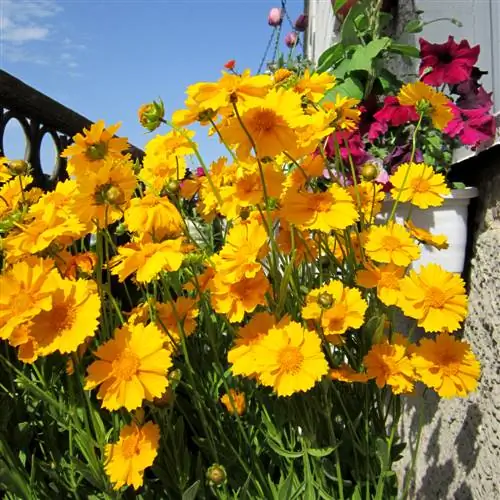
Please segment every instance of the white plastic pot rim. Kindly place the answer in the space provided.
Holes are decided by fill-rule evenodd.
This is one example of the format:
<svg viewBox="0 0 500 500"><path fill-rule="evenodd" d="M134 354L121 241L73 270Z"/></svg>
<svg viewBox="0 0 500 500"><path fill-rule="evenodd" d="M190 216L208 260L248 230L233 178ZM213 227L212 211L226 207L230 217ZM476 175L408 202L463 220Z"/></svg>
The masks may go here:
<svg viewBox="0 0 500 500"><path fill-rule="evenodd" d="M445 200L453 200L470 199L475 198L479 196L479 190L475 187L467 187L460 189L452 189L450 195L443 196ZM395 202L391 195L387 193L385 198L384 203L390 203Z"/></svg>

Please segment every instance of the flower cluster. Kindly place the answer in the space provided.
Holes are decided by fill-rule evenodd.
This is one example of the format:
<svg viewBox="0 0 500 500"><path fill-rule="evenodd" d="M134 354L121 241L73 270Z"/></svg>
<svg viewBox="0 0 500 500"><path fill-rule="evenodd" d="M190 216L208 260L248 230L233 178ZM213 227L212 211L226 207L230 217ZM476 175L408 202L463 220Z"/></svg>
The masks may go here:
<svg viewBox="0 0 500 500"><path fill-rule="evenodd" d="M378 218L385 196L375 164L375 175L356 175L356 147L348 146L360 132L362 113L357 100L338 96L333 101L322 98L336 84L332 75L281 70L273 74L252 76L249 70L238 73L234 65L217 80L188 86L185 108L164 119L163 103L144 106L139 113L142 125L152 131L165 121L172 130L155 135L147 144L142 165L138 169L126 151L127 140L114 137L119 127L98 122L77 136L65 152L70 179L44 194L31 187L29 172L2 158L0 187L3 266L0 282L0 337L17 349L18 359L28 364L55 353L72 358L68 377L86 374L81 391L94 391L96 410L106 409L124 423L115 442L107 443L104 450L105 471L117 490L126 484L139 489L161 446L180 431L171 415L199 414L189 432L204 432L189 441L200 448L200 457L213 452L220 423L242 432L252 457L258 456L252 447L261 430L248 439L246 426L272 412L273 405L298 401L308 412L334 405L313 403L342 393L354 398L359 384L363 384L362 403L381 413L390 396L410 393L419 382L445 397L464 396L476 387L480 368L469 345L454 336L467 315L467 299L463 279L431 263L415 271L411 266L420 256L422 242L444 249L446 241L413 225ZM419 122L444 131L454 117L449 99L423 81L404 85L396 97L386 99L368 133L374 136L393 126ZM390 173L387 197L423 209L440 206L449 190L443 175L417 157L414 147L409 158ZM204 127L227 148L227 156L205 164L194 139L190 124ZM401 314L427 334L418 342L395 331L394 315ZM229 441L220 455L212 453L212 463L235 448ZM258 454L268 452L268 440L259 445ZM230 458L227 467L240 467L238 460ZM272 12L274 24L282 21Z"/></svg>

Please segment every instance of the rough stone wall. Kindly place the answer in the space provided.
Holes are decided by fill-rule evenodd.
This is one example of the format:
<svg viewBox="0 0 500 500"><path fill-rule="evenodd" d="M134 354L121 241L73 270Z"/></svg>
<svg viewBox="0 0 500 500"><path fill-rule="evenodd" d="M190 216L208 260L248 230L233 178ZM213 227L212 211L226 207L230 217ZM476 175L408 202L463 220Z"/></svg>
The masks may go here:
<svg viewBox="0 0 500 500"><path fill-rule="evenodd" d="M431 394L409 398L401 430L403 437L414 443L420 417L423 424L423 429L414 478L409 497L420 500L452 499L461 500L500 499L500 254L500 147L497 146L484 157L480 156L468 162L468 169L477 172L477 184L481 192L475 209L472 256L468 273L469 299L469 313L462 334L472 347L482 364L482 373L478 391L464 399L442 400ZM409 463L408 459L399 466L401 478L408 472Z"/></svg>

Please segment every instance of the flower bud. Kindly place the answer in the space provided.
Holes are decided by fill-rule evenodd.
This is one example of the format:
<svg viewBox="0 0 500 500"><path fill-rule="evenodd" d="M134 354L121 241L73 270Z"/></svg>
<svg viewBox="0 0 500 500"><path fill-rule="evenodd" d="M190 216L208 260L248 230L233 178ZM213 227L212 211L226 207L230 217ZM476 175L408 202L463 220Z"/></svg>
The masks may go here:
<svg viewBox="0 0 500 500"><path fill-rule="evenodd" d="M331 308L334 302L334 299L331 294L327 293L328 292L323 292L318 296L317 301L320 306L321 307L325 309Z"/></svg>
<svg viewBox="0 0 500 500"><path fill-rule="evenodd" d="M199 177L203 177L205 176L205 172L203 168L202 167L198 167L197 169L196 167L196 176Z"/></svg>
<svg viewBox="0 0 500 500"><path fill-rule="evenodd" d="M285 37L285 43L287 46L287 47L291 48L295 47L298 41L298 36L296 32L289 32Z"/></svg>
<svg viewBox="0 0 500 500"><path fill-rule="evenodd" d="M298 32L303 32L307 29L308 25L308 15L306 14L300 14L296 20L294 24L294 29Z"/></svg>
<svg viewBox="0 0 500 500"><path fill-rule="evenodd" d="M12 160L7 164L10 171L15 175L26 175L29 171L29 165L26 161L22 160Z"/></svg>
<svg viewBox="0 0 500 500"><path fill-rule="evenodd" d="M225 68L229 70L234 70L236 62L234 59L230 59L232 60L227 61L224 65Z"/></svg>
<svg viewBox="0 0 500 500"><path fill-rule="evenodd" d="M378 172L377 166L372 163L366 163L362 166L361 171L361 175L363 179L363 180L368 181L374 180L378 175L379 171Z"/></svg>
<svg viewBox="0 0 500 500"><path fill-rule="evenodd" d="M273 27L277 27L281 25L283 18L283 13L281 8L277 8L275 7L270 10L268 17L268 24Z"/></svg>
<svg viewBox="0 0 500 500"><path fill-rule="evenodd" d="M90 161L96 161L104 159L106 155L107 151L107 145L102 142L89 145L85 153L87 157Z"/></svg>
<svg viewBox="0 0 500 500"><path fill-rule="evenodd" d="M111 185L106 191L105 196L106 201L113 205L120 205L124 203L125 199L124 193L122 189L119 187Z"/></svg>
<svg viewBox="0 0 500 500"><path fill-rule="evenodd" d="M161 124L163 120L165 112L163 103L161 99L157 101L140 106L138 113L139 120L142 126L151 132L157 129Z"/></svg>
<svg viewBox="0 0 500 500"><path fill-rule="evenodd" d="M225 469L222 465L217 464L213 464L208 470L206 475L208 481L211 486L219 486L225 483L227 479L227 475Z"/></svg>
<svg viewBox="0 0 500 500"><path fill-rule="evenodd" d="M174 194L178 193L180 189L180 183L176 180L172 180L168 182L166 186L166 189L169 193Z"/></svg>

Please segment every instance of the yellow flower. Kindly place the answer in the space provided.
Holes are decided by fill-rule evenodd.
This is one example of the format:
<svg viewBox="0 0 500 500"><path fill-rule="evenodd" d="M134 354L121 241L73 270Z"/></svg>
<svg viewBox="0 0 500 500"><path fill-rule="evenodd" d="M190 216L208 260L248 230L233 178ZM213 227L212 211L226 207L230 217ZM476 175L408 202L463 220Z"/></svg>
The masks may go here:
<svg viewBox="0 0 500 500"><path fill-rule="evenodd" d="M334 87L335 85L335 76L325 72L323 73L314 73L311 75L309 70L306 69L301 79L295 84L294 90L314 102L319 102L323 97L326 91Z"/></svg>
<svg viewBox="0 0 500 500"><path fill-rule="evenodd" d="M393 264L388 264L377 267L367 261L365 264L366 269L358 270L356 276L356 283L363 288L377 288L377 295L381 302L387 306L397 305L400 294L400 281L403 277L405 273L405 267L398 267Z"/></svg>
<svg viewBox="0 0 500 500"><path fill-rule="evenodd" d="M114 136L120 127L120 123L113 125L106 129L104 121L101 120L91 125L89 129L84 129L82 133L78 133L73 137L74 143L67 147L61 154L62 157L69 158L68 165L68 173L72 175L76 175L78 179L82 178L99 169L105 159L110 158L122 158L122 152L128 148L127 138L115 138Z"/></svg>
<svg viewBox="0 0 500 500"><path fill-rule="evenodd" d="M267 312L259 312L254 315L246 325L241 327L237 332L237 336L235 339L234 346L228 351L228 360L232 365L232 371L234 375L243 375L250 377L254 372L253 364L254 352L253 348L268 332L276 323L274 316ZM251 371L245 371L249 366Z"/></svg>
<svg viewBox="0 0 500 500"><path fill-rule="evenodd" d="M215 266L217 273L224 276L224 281L237 281L244 277L251 278L255 276L261 269L262 265L258 260L262 258L267 252L267 233L263 226L256 221L252 221L250 224L240 224L232 228L229 232L224 246L218 255L214 256L212 260Z"/></svg>
<svg viewBox="0 0 500 500"><path fill-rule="evenodd" d="M259 382L266 386L272 387L278 396L289 396L295 393L310 390L322 377L328 373L328 365L321 348L321 340L315 332L306 329L298 323L291 322L284 326L272 328L264 338L255 346L254 371L258 374ZM245 371L249 371L251 367L246 367Z"/></svg>
<svg viewBox="0 0 500 500"><path fill-rule="evenodd" d="M273 157L286 151L293 155L297 146L297 136L294 129L307 125L307 120L302 111L300 96L291 90L278 89L270 91L261 101L252 101L241 114L241 120L245 129L236 117L231 118L227 125L221 129L222 136L229 145L237 145L237 154L240 159L248 158L254 143L256 147L255 155L259 157ZM248 138L247 132L253 139Z"/></svg>
<svg viewBox="0 0 500 500"><path fill-rule="evenodd" d="M412 221L408 220L409 221L405 221L405 225L406 229L410 232L411 236L417 240L421 243L434 247L437 249L446 249L449 247L448 243L448 239L446 235L434 235L424 229L415 226Z"/></svg>
<svg viewBox="0 0 500 500"><path fill-rule="evenodd" d="M74 217L74 199L78 189L78 183L74 180L67 180L57 183L53 191L44 193L42 197L33 205L30 207L29 214L36 218L51 222L56 215L65 218Z"/></svg>
<svg viewBox="0 0 500 500"><path fill-rule="evenodd" d="M190 298L184 297L178 297L173 306L171 303L155 303L157 325L161 329L165 330L168 337L173 339L178 344L183 336L190 336L194 331L197 324L196 320L200 310L196 307L196 301ZM180 322L181 329L178 324Z"/></svg>
<svg viewBox="0 0 500 500"><path fill-rule="evenodd" d="M59 279L58 288L52 292L52 307L46 311L42 310L30 320L29 341L33 342L34 356L46 356L57 351L63 354L76 351L79 345L83 343L87 337L93 337L98 326L98 319L100 315L100 299L94 283L83 280L73 281Z"/></svg>
<svg viewBox="0 0 500 500"><path fill-rule="evenodd" d="M239 281L229 280L224 273L215 276L214 280L211 284L211 303L214 310L219 313L227 315L229 321L233 323L242 321L244 317L245 312L249 313L255 310L256 306L265 304L265 295L268 291L270 287L269 282L263 272L261 270L251 278L242 277Z"/></svg>
<svg viewBox="0 0 500 500"><path fill-rule="evenodd" d="M14 174L12 172L9 168L9 159L5 157L1 156L0 157L0 183L3 183L8 181L12 178Z"/></svg>
<svg viewBox="0 0 500 500"><path fill-rule="evenodd" d="M459 329L461 322L465 319L467 312L467 299L464 282L458 274L448 272L436 264L431 263L420 268L419 273L412 270L409 275L402 279L400 285L401 294L399 304L405 315L418 320L418 325L428 332L439 332L445 330L452 332Z"/></svg>
<svg viewBox="0 0 500 500"><path fill-rule="evenodd" d="M301 169L309 176L318 177L322 176L325 169L325 159L319 154L312 154L303 159L301 165Z"/></svg>
<svg viewBox="0 0 500 500"><path fill-rule="evenodd" d="M132 164L128 159L111 159L104 162L97 171L88 174L79 178L77 191L74 197L73 211L82 222L88 223L92 222L102 229L122 218L123 213L134 192L137 183Z"/></svg>
<svg viewBox="0 0 500 500"><path fill-rule="evenodd" d="M179 269L184 258L184 254L182 250L183 244L182 238L171 240L167 240L160 243L130 243L118 248L118 255L112 258L109 263L112 274L117 275L121 283L131 274L136 273L136 278L139 283L146 283L152 281L163 271L173 272Z"/></svg>
<svg viewBox="0 0 500 500"><path fill-rule="evenodd" d="M91 276L98 261L97 256L94 252L86 252L74 255L73 255L66 251L58 253L56 260L57 266L63 277L73 280L76 280L80 274L89 275Z"/></svg>
<svg viewBox="0 0 500 500"><path fill-rule="evenodd" d="M333 336L345 333L348 328L360 328L364 322L364 315L368 306L358 289L345 287L342 282L338 280L334 280L329 283L311 291L306 298L306 303L302 310L302 315L304 319L313 319L318 321L324 329L325 335L328 339Z"/></svg>
<svg viewBox="0 0 500 500"><path fill-rule="evenodd" d="M227 411L232 414L241 416L245 412L246 408L246 399L244 393L240 393L230 388L229 393L223 395L220 400L222 404L226 407Z"/></svg>
<svg viewBox="0 0 500 500"><path fill-rule="evenodd" d="M132 486L136 490L142 486L144 470L152 465L158 453L160 434L159 426L152 422L148 422L141 426L134 422L121 428L119 441L105 446L105 470L116 490L120 489L123 485Z"/></svg>
<svg viewBox="0 0 500 500"><path fill-rule="evenodd" d="M291 76L295 74L291 71L285 68L279 68L278 70L274 72L273 76L274 84L277 85L286 81L286 80Z"/></svg>
<svg viewBox="0 0 500 500"><path fill-rule="evenodd" d="M296 191L288 190L282 200L281 214L289 223L297 225L300 229L317 230L327 233L333 230L340 229L344 229L357 221L359 217L357 213L351 197L347 191L336 184L332 184L327 192L311 193L303 191Z"/></svg>
<svg viewBox="0 0 500 500"><path fill-rule="evenodd" d="M450 195L450 190L446 185L445 177L441 174L435 173L433 167L422 163L404 163L399 166L397 170L390 178L392 185L391 194L394 200L398 200L401 202L408 202L420 208L424 209L442 205L445 196Z"/></svg>
<svg viewBox="0 0 500 500"><path fill-rule="evenodd" d="M24 261L15 264L0 276L0 338L5 340L11 336L15 328L28 321L42 311L50 311L52 304L52 294L57 287L60 279L57 270L53 267L53 262L37 259L31 262Z"/></svg>
<svg viewBox="0 0 500 500"><path fill-rule="evenodd" d="M330 370L329 374L332 380L336 380L349 383L354 382L366 383L369 379L368 375L365 373L355 371L354 369L347 364L343 363L340 367Z"/></svg>
<svg viewBox="0 0 500 500"><path fill-rule="evenodd" d="M297 265L304 261L312 262L318 257L318 247L316 243L308 232L299 230L289 225L286 221L282 220L280 223L280 227L276 242L278 246L283 254L291 257L292 251L294 252L294 262Z"/></svg>
<svg viewBox="0 0 500 500"><path fill-rule="evenodd" d="M21 183L24 188L34 181L31 176L22 176L10 180L0 187L0 220L6 218L19 208L19 206L23 200L21 185Z"/></svg>
<svg viewBox="0 0 500 500"><path fill-rule="evenodd" d="M364 248L367 255L376 262L385 263L392 263L397 266L407 266L414 260L418 259L420 255L420 250L403 226L392 223L384 226L372 226L368 233Z"/></svg>
<svg viewBox="0 0 500 500"><path fill-rule="evenodd" d="M401 105L411 106L415 106L417 113L422 113L430 118L434 126L440 130L444 130L448 124L453 118L453 114L451 106L451 101L442 93L437 91L428 85L420 81L403 85L398 94L398 100Z"/></svg>
<svg viewBox="0 0 500 500"><path fill-rule="evenodd" d="M348 190L352 198L353 202L366 221L371 222L375 216L380 212L383 199L384 201L385 195L381 185L377 183L364 181L359 183L355 186L349 186Z"/></svg>
<svg viewBox="0 0 500 500"><path fill-rule="evenodd" d="M161 397L168 384L167 371L172 366L171 353L164 348L165 337L154 324L146 325L139 324L135 325L125 325L115 331L113 339L100 346L94 354L98 359L88 367L85 389L90 390L100 385L97 398L103 401L101 406L109 410L117 410L123 407L130 411L139 407L144 400L152 401L156 397Z"/></svg>
<svg viewBox="0 0 500 500"><path fill-rule="evenodd" d="M342 96L337 93L335 102L327 101L322 104L323 109L331 113L333 117L332 124L338 130L348 130L350 131L355 130L360 119L361 113L360 109L358 108L359 100Z"/></svg>
<svg viewBox="0 0 500 500"><path fill-rule="evenodd" d="M448 398L456 396L462 397L475 390L480 374L480 364L475 357L468 343L456 339L447 333L442 333L437 335L435 340L427 339L421 339L419 346L415 348L411 360L418 377L425 385L436 390L439 396Z"/></svg>
<svg viewBox="0 0 500 500"><path fill-rule="evenodd" d="M391 344L387 342L379 344L374 344L363 360L369 378L374 378L378 387L382 388L386 385L391 386L392 392L396 394L412 392L415 378L413 367L409 357L407 355L405 347L399 344Z"/></svg>
<svg viewBox="0 0 500 500"><path fill-rule="evenodd" d="M181 215L175 206L170 202L168 198L158 196L152 193L148 193L142 198L134 198L130 201L130 205L125 212L125 223L129 231L141 234L148 234L159 242L165 238L175 238L181 236L183 231L183 223Z"/></svg>

